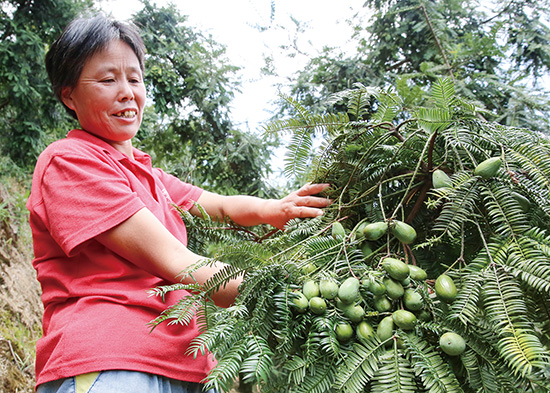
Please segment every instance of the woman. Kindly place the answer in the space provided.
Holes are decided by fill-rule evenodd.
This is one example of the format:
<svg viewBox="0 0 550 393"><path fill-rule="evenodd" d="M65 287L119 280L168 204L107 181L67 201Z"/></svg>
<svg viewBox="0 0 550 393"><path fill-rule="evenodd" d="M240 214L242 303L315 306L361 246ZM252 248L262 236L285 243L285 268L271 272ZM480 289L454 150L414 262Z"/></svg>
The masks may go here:
<svg viewBox="0 0 550 393"><path fill-rule="evenodd" d="M55 93L65 107L80 122L80 129L70 131L67 137L50 145L39 157L28 202L35 254L34 264L43 292L42 298L44 305L43 336L37 344L36 375L38 392L117 392L198 392L213 362L208 355L195 358L186 355L187 345L198 333L195 321L187 326L162 325L150 333L147 324L185 293L170 292L164 303L157 297L148 297L147 290L156 286L177 282L180 271L203 258L186 248L187 233L179 214L172 206L176 204L196 215L200 215L193 202L197 202L212 217L220 219L228 217L240 225L248 226L266 223L281 229L291 218L319 216L330 201L313 195L327 188L325 184L310 184L280 200L268 200L247 196L221 196L182 182L157 168L152 168L150 156L132 147L132 140L140 127L146 96L143 80L144 66L144 45L134 27L99 17L75 20L51 47L46 57L46 67ZM216 294L214 301L221 306L228 306L234 301L240 280L235 279ZM215 266L202 268L193 276L200 285L222 267L221 263Z"/></svg>

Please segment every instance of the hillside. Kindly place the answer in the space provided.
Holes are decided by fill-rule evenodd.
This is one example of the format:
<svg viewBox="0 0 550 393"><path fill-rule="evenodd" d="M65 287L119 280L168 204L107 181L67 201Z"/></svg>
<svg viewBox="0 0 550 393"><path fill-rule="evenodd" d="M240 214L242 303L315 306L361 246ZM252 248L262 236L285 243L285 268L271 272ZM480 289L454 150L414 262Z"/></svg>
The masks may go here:
<svg viewBox="0 0 550 393"><path fill-rule="evenodd" d="M35 344L40 335L40 324L42 309L40 298L40 287L36 279L35 271L32 267L32 244L25 206L26 195L28 187L11 178L1 178L0 183L0 393L25 393L34 391L34 362Z"/></svg>

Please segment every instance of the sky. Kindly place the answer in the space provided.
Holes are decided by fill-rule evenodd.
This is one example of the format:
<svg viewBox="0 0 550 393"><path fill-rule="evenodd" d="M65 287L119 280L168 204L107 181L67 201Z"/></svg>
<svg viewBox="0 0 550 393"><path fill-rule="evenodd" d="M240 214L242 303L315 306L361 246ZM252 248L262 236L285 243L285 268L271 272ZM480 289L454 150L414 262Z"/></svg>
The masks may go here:
<svg viewBox="0 0 550 393"><path fill-rule="evenodd" d="M272 20L271 0L179 0L175 2L183 14L187 15L190 25L206 34L210 34L214 40L225 46L230 64L241 67L239 75L242 84L240 92L236 94L231 106L231 116L233 123L240 129L260 133L275 109L274 102L278 97L278 84L283 83L296 72L303 69L309 59L321 51L324 46L336 47L345 52L354 46L349 42L354 30L346 21L356 13L365 14L363 7L364 0L275 0ZM141 3L137 0L104 0L99 2L103 10L122 20L130 19L133 14L141 8ZM296 35L296 25L291 19L299 20L304 31L298 35L298 46L303 53L291 58L279 47L290 44ZM266 76L261 74L261 70L265 65L265 57L271 57L278 76ZM156 4L160 6L165 5L168 0L157 0ZM277 151L274 156L282 155L284 151ZM260 32L258 26L269 27Z"/></svg>

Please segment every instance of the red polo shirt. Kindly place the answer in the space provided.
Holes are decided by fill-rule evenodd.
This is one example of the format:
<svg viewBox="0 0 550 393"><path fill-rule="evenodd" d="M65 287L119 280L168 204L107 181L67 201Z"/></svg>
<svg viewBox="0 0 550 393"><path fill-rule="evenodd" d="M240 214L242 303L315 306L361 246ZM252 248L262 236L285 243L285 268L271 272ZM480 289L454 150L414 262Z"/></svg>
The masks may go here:
<svg viewBox="0 0 550 393"><path fill-rule="evenodd" d="M33 262L43 292L42 299L44 305L43 336L37 343L36 372L37 384L94 371L120 369L148 372L191 382L201 382L213 364L208 356L200 356L196 359L185 355L190 341L199 334L195 322L187 326L162 324L151 332L148 323L159 315L166 307L185 295L184 291L168 293L164 304L160 298L148 296L147 290L168 283L150 274L106 248L93 238L99 234L119 224L146 206L182 243L186 244L186 228L172 203L188 210L201 194L201 189L183 182L159 169L152 168L150 156L134 148L134 160L127 157L108 144L88 133L80 130L72 130L65 139L53 143L39 157L34 174L31 193L27 204L33 236L35 258Z"/></svg>

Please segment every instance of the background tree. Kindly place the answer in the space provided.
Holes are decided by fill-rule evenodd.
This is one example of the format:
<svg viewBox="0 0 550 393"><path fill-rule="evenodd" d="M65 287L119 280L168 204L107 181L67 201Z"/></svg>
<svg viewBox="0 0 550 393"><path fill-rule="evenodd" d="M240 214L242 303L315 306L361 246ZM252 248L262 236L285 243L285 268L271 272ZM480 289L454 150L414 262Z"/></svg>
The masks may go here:
<svg viewBox="0 0 550 393"><path fill-rule="evenodd" d="M477 102L489 111L484 115L503 124L548 132L550 110L547 89L544 82L548 80L550 61L550 31L548 27L549 9L547 1L528 1L482 2L467 0L436 1L414 0L368 0L364 4L371 9L369 22L355 19L357 47L355 54L348 56L338 52L338 48L326 48L322 54L312 59L304 70L298 73L290 94L301 103L315 113L322 112L329 104L323 101L331 94L351 87L356 81L368 86L394 86L406 100L405 104L421 99L422 93L433 81L442 76L453 80L459 93ZM408 86L416 86L412 91ZM283 105L283 110L291 108Z"/></svg>
<svg viewBox="0 0 550 393"><path fill-rule="evenodd" d="M93 4L92 0L65 0L49 1L11 0L1 2L0 13L0 152L3 157L8 157L17 165L30 169L34 165L35 159L47 143L66 133L72 123L56 100L51 90L44 65L44 57L49 44L59 35L68 22L80 12L90 8Z"/></svg>
<svg viewBox="0 0 550 393"><path fill-rule="evenodd" d="M229 105L239 86L235 76L238 67L230 65L225 57L225 48L200 32L186 25L187 18L179 12L175 5L157 8L147 1L143 1L144 8L134 16L134 22L141 28L148 53L146 63L146 83L155 110L145 121L144 130L140 134L141 145L154 156L154 160L181 178L210 189L227 194L244 193L264 196L273 195L273 190L269 190L264 183L270 172L268 162L273 141L267 140L254 133L243 132L235 128L230 119Z"/></svg>

